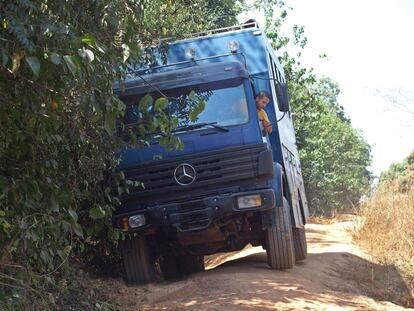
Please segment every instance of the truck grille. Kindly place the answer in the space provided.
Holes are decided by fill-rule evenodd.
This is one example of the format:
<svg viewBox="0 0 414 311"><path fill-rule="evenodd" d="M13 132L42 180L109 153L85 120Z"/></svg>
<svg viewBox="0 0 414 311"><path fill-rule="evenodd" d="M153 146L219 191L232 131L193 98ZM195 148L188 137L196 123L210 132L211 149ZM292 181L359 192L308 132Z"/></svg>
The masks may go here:
<svg viewBox="0 0 414 311"><path fill-rule="evenodd" d="M259 154L266 149L265 143L245 146L228 148L211 152L195 154L174 159L153 161L146 164L142 164L134 168L130 168L124 171L125 176L127 180L139 181L143 183L145 188L139 187L130 189L130 193L121 197L121 201L124 205L135 204L141 204L145 203L156 204L163 202L189 198L195 195L201 195L209 192L212 193L218 189L239 185L244 181L258 178ZM196 180L190 185L184 186L177 184L174 178L174 172L179 164L187 163L194 167L196 174Z"/></svg>

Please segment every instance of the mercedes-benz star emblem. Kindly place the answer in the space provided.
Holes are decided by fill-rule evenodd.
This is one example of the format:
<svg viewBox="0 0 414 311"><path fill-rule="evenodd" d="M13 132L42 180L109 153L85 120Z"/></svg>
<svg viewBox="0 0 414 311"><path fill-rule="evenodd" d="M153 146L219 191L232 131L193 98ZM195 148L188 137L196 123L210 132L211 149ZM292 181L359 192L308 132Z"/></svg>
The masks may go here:
<svg viewBox="0 0 414 311"><path fill-rule="evenodd" d="M195 169L192 165L185 163L178 165L174 172L174 178L177 183L182 186L186 186L190 185L195 181L196 177L196 173Z"/></svg>

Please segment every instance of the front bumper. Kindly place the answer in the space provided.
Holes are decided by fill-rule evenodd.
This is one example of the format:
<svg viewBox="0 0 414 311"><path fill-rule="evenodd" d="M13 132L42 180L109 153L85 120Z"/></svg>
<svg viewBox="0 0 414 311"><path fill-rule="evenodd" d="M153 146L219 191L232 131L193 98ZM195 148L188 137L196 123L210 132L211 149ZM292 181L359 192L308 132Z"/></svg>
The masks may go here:
<svg viewBox="0 0 414 311"><path fill-rule="evenodd" d="M122 227L123 219L128 219L131 215L144 214L146 219L146 226L128 230L129 231L144 231L166 226L174 227L179 231L193 231L208 228L213 221L224 216L263 211L271 209L275 207L275 195L273 189L262 189L251 191L217 195L189 201L151 206L141 210L133 211L127 213L114 215L113 220L114 227L126 230ZM246 196L249 195L260 195L262 200L262 205L257 207L247 208L240 209L237 204L237 198L241 196Z"/></svg>

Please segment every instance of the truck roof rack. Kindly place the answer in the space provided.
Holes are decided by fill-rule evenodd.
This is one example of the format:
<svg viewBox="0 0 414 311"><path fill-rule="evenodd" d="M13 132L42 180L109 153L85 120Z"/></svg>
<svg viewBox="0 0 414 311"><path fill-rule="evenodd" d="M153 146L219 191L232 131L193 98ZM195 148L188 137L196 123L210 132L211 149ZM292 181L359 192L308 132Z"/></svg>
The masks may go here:
<svg viewBox="0 0 414 311"><path fill-rule="evenodd" d="M227 56L242 55L245 67L247 68L246 58L244 54L240 52L232 53L211 56L198 59L194 59L173 63L152 67L150 66L142 68L137 69L133 68L129 68L127 75L136 75L156 72L156 70L162 69L167 67L176 66L197 62L220 57ZM230 32L234 31L238 31L249 28L255 28L260 30L258 24L255 20L251 19L246 22L245 23L233 26L219 28L195 33L185 34L178 41L186 40L192 38L199 38L216 34ZM159 44L166 43L176 40L174 39L176 38L171 37L167 38L159 38L158 40Z"/></svg>
<svg viewBox="0 0 414 311"><path fill-rule="evenodd" d="M239 55L242 56L244 63L245 68L247 68L247 66L246 59L244 54L240 52L235 52L233 53L229 53L210 56L197 59L194 59L178 62L168 64L152 67L148 67L140 69L132 69L132 68L128 71L128 75L130 76L142 74L153 73L157 70L162 69L173 66L178 66L186 64L194 63L198 62L217 58L222 57L231 56L235 56Z"/></svg>
<svg viewBox="0 0 414 311"><path fill-rule="evenodd" d="M183 40L191 38L202 37L220 33L230 32L233 31L238 31L247 28L259 28L259 27L257 22L253 20L254 21L249 21L245 23L233 26L219 28L210 30L206 30L201 32L186 34L182 35L184 36L178 40ZM168 38L159 39L160 44L161 43L167 41L175 40L175 38L170 37Z"/></svg>

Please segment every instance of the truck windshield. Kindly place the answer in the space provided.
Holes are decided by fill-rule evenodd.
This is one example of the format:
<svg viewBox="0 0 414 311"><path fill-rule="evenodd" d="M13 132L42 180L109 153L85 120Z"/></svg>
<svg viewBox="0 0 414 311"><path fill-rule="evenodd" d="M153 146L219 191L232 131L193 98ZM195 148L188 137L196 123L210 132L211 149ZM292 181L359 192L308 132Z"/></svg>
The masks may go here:
<svg viewBox="0 0 414 311"><path fill-rule="evenodd" d="M162 90L162 93L168 97L169 101L168 109L170 115L178 118L180 127L193 124L206 123L213 123L220 126L228 126L248 123L248 109L243 81L242 79L234 79L230 80L194 85L167 90ZM126 103L128 108L124 120L125 124L130 124L138 122L139 118L139 111L137 105L142 95L138 95L131 98L123 99ZM200 101L204 101L205 107L195 120L189 121L188 116L190 102L196 104ZM155 92L150 94L154 100L161 95ZM199 127L190 127L191 130Z"/></svg>

